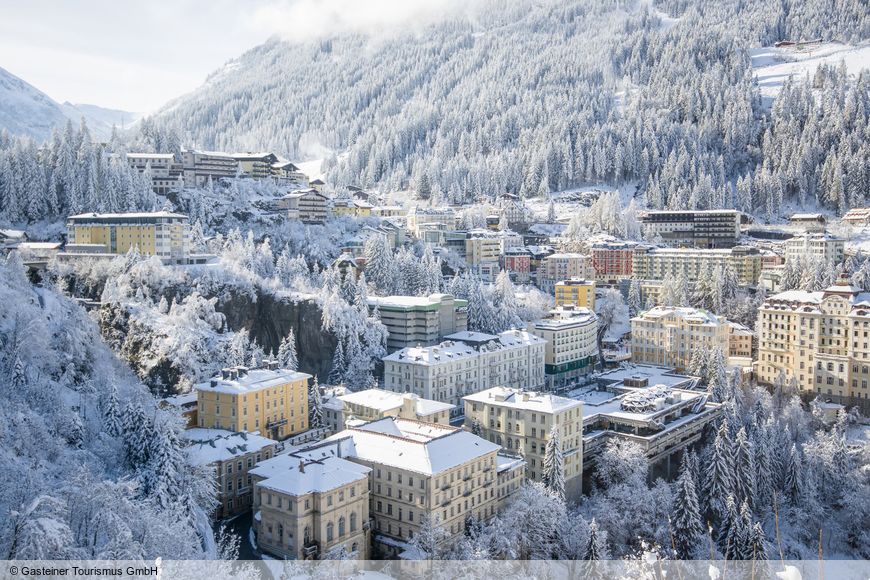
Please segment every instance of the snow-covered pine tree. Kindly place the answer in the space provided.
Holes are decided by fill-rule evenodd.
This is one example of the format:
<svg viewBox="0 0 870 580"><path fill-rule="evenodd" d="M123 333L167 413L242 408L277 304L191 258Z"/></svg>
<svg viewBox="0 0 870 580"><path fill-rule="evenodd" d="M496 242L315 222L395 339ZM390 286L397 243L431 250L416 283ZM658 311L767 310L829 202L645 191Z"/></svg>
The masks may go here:
<svg viewBox="0 0 870 580"><path fill-rule="evenodd" d="M123 420L123 436L125 452L125 458L128 466L133 469L137 469L145 465L150 460L151 430L151 422L146 416L144 410L140 404L130 402L125 406Z"/></svg>
<svg viewBox="0 0 870 580"><path fill-rule="evenodd" d="M564 501L565 497L564 459L562 454L558 427L555 424L551 429L549 438L546 445L542 478L542 483L558 497Z"/></svg>
<svg viewBox="0 0 870 580"><path fill-rule="evenodd" d="M691 472L692 466L688 453L684 455L676 485L672 508L673 518L671 522L672 528L675 557L682 560L692 559L697 552L700 541L703 537L705 529L703 524L695 481Z"/></svg>
<svg viewBox="0 0 870 580"><path fill-rule="evenodd" d="M755 503L755 487L756 469L754 459L755 454L745 428L741 427L734 441L734 448L733 452L735 471L733 494L739 503L747 502L752 507Z"/></svg>
<svg viewBox="0 0 870 580"><path fill-rule="evenodd" d="M373 235L366 240L363 250L366 261L365 273L368 281L378 295L388 295L393 293L395 286L395 278L396 274L395 261L386 236L378 235Z"/></svg>
<svg viewBox="0 0 870 580"><path fill-rule="evenodd" d="M630 283L628 295L628 303L630 310L630 314L633 316L640 312L643 306L640 280L633 278Z"/></svg>
<svg viewBox="0 0 870 580"><path fill-rule="evenodd" d="M151 456L148 464L145 468L143 478L148 494L153 497L162 508L166 509L176 502L182 495L183 470L185 465L181 444L174 428L165 424L162 429L156 430L152 433L153 439L150 446L151 450Z"/></svg>
<svg viewBox="0 0 870 580"><path fill-rule="evenodd" d="M733 460L726 422L722 421L719 426L711 451L706 470L704 481L704 495L706 499L707 513L714 518L720 519L726 516L726 500L734 488L734 473Z"/></svg>
<svg viewBox="0 0 870 580"><path fill-rule="evenodd" d="M295 333L293 329L291 328L280 344L277 356L279 365L283 368L289 369L294 371L298 370L298 360Z"/></svg>
<svg viewBox="0 0 870 580"><path fill-rule="evenodd" d="M341 338L339 337L332 360L332 364L328 378L329 383L333 385L337 385L343 382L346 366L343 344Z"/></svg>
<svg viewBox="0 0 870 580"><path fill-rule="evenodd" d="M479 437L482 435L482 428L480 422L477 418L474 418L472 422L471 429L471 433Z"/></svg>
<svg viewBox="0 0 870 580"><path fill-rule="evenodd" d="M323 412L322 399L318 381L316 375L309 386L308 396L309 412L309 429L318 429L324 427L323 416Z"/></svg>
<svg viewBox="0 0 870 580"><path fill-rule="evenodd" d="M105 431L111 436L116 437L122 433L123 429L117 395L117 387L113 385L103 413Z"/></svg>

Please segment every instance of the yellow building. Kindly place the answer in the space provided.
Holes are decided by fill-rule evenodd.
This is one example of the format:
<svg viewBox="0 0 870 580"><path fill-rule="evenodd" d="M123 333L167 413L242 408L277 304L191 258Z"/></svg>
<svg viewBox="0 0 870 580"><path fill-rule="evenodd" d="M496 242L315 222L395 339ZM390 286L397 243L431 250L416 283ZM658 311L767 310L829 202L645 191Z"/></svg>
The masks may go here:
<svg viewBox="0 0 870 580"><path fill-rule="evenodd" d="M569 279L555 283L555 303L557 307L568 306L582 307L594 311L595 299L595 289L596 285L595 281L576 279Z"/></svg>
<svg viewBox="0 0 870 580"><path fill-rule="evenodd" d="M543 476L546 446L554 426L559 433L561 450L563 456L566 493L569 497L579 497L582 490L583 452L583 402L550 394L532 392L502 387L495 387L463 398L465 409L465 428L471 430L480 429L481 437L503 447L509 452L521 455L527 463L527 477L540 482Z"/></svg>
<svg viewBox="0 0 870 580"><path fill-rule="evenodd" d="M335 199L331 201L333 205L332 209L335 216L367 217L371 217L372 213L372 205L367 202L350 199Z"/></svg>
<svg viewBox="0 0 870 580"><path fill-rule="evenodd" d="M636 363L675 367L679 370L685 370L690 364L694 352L700 347L711 349L719 349L725 357L729 357L731 328L726 319L704 310L686 307L656 307L641 313L631 319L632 341L632 362Z"/></svg>
<svg viewBox="0 0 870 580"><path fill-rule="evenodd" d="M188 219L185 215L162 211L146 213L92 213L70 216L67 223L68 233L68 242L65 249L66 253L126 254L131 248L137 248L140 254L147 256L157 256L167 263L183 264L188 262L190 241Z"/></svg>
<svg viewBox="0 0 870 580"><path fill-rule="evenodd" d="M236 367L222 370L221 376L216 376L209 381L195 386L197 393L199 427L223 429L238 431L260 431L266 433L269 438L281 440L308 429L308 382L312 375L285 369L278 369L276 363L269 363L269 367L249 370L245 367Z"/></svg>

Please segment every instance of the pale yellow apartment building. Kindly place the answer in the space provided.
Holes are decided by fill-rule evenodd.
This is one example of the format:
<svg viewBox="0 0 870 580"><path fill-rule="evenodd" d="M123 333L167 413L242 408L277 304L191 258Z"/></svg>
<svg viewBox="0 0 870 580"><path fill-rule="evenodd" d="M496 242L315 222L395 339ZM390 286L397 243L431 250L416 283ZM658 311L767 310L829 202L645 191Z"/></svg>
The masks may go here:
<svg viewBox="0 0 870 580"><path fill-rule="evenodd" d="M267 367L250 370L245 367L224 368L220 375L196 385L199 427L207 428L228 429L234 431L258 431L273 439L281 440L308 429L308 385L311 375L286 369L280 369L272 362Z"/></svg>
<svg viewBox="0 0 870 580"><path fill-rule="evenodd" d="M465 428L469 430L480 427L481 437L502 447L509 453L515 453L525 458L527 478L540 482L543 476L546 446L554 426L558 430L563 458L566 493L569 498L578 498L582 490L583 453L582 445L583 429L583 402L546 393L531 392L512 388L496 387L464 397L465 413Z"/></svg>
<svg viewBox="0 0 870 580"><path fill-rule="evenodd" d="M567 279L556 283L554 289L555 303L557 307L569 306L586 308L594 311L595 301L595 292L596 284L594 280L576 279Z"/></svg>
<svg viewBox="0 0 870 580"><path fill-rule="evenodd" d="M190 239L188 219L186 215L162 211L141 213L89 213L70 216L67 221L68 237L65 254L104 254L114 255L125 254L135 247L143 256L157 256L166 263L183 264L188 262L190 255Z"/></svg>

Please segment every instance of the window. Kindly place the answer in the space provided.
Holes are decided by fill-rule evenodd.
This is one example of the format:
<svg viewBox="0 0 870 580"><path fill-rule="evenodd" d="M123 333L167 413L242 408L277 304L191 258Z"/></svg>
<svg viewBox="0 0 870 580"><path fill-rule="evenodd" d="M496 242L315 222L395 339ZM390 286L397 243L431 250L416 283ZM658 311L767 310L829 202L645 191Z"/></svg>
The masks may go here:
<svg viewBox="0 0 870 580"><path fill-rule="evenodd" d="M329 522L326 527L327 542L328 541L329 542L333 541L334 537L334 526L332 522Z"/></svg>
<svg viewBox="0 0 870 580"><path fill-rule="evenodd" d="M354 532L356 531L357 523L356 521L357 517L355 513L355 512L350 514L350 532Z"/></svg>
<svg viewBox="0 0 870 580"><path fill-rule="evenodd" d="M343 537L345 534L345 519L344 517L340 517L338 524L338 533L339 537Z"/></svg>

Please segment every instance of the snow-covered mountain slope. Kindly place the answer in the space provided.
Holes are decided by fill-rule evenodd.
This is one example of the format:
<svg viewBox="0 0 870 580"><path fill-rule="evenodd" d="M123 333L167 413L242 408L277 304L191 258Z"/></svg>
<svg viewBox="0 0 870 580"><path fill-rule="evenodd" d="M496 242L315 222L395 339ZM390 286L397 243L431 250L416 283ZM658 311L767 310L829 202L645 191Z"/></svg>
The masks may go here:
<svg viewBox="0 0 870 580"><path fill-rule="evenodd" d="M38 142L43 142L49 138L53 128L64 126L69 118L77 126L84 117L94 139L104 141L110 137L112 125L128 127L141 117L141 113L135 113L88 104L58 103L37 88L0 67L0 129L5 129L13 135L30 137Z"/></svg>
<svg viewBox="0 0 870 580"><path fill-rule="evenodd" d="M857 75L861 70L870 69L870 43L857 46L833 42L795 46L765 47L749 50L762 98L768 106L778 94L782 86L788 79L801 80L808 75L812 77L820 64L839 66L842 61L850 75Z"/></svg>
<svg viewBox="0 0 870 580"><path fill-rule="evenodd" d="M65 102L61 106L63 111L66 116L76 122L84 118L93 135L100 140L107 140L111 135L112 125L116 126L120 130L124 128L128 128L143 115L139 113L101 107L96 105Z"/></svg>
<svg viewBox="0 0 870 580"><path fill-rule="evenodd" d="M0 67L0 129L5 129L15 135L28 136L38 141L42 141L48 138L53 127L62 125L68 120L61 107L47 95L21 79Z"/></svg>

